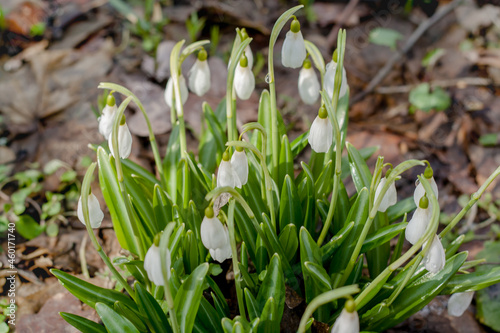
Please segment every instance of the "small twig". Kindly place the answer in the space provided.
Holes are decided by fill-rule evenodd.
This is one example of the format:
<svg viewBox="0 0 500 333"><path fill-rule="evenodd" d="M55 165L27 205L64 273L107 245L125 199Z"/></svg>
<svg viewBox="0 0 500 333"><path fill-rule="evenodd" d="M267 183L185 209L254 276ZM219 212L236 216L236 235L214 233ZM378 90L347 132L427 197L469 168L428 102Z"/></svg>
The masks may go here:
<svg viewBox="0 0 500 333"><path fill-rule="evenodd" d="M464 88L467 86L486 86L492 84L493 82L491 79L474 77L466 77L464 78L459 78L447 80L439 80L428 82L431 87L440 87L444 88L449 87L455 87ZM385 94L408 93L420 84L412 84L410 85L393 86L381 87L375 88L375 92L379 94Z"/></svg>
<svg viewBox="0 0 500 333"><path fill-rule="evenodd" d="M334 26L330 32L327 37L327 44L330 49L335 45L336 45L338 34L338 32L345 22L351 16L360 0L350 0L349 2L342 12L337 22Z"/></svg>
<svg viewBox="0 0 500 333"><path fill-rule="evenodd" d="M395 63L397 63L414 45L428 29L461 4L464 0L454 0L454 1L445 6L431 17L425 21L421 23L408 39L406 43L401 50L400 50L395 54L393 56L369 83L363 91L353 97L352 102L353 104L359 101L368 94L372 92L379 83L388 75Z"/></svg>

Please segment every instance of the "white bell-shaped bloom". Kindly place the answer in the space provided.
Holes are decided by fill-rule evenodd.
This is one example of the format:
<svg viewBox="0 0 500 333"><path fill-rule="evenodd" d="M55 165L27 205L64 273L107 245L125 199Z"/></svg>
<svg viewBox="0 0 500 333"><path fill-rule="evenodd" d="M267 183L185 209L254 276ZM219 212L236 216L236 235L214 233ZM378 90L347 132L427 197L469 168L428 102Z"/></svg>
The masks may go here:
<svg viewBox="0 0 500 333"><path fill-rule="evenodd" d="M224 226L224 232L226 240L226 242L222 247L218 248L214 248L214 249L210 248L209 251L212 258L220 263L232 257L232 253L229 236L228 230L226 226Z"/></svg>
<svg viewBox="0 0 500 333"><path fill-rule="evenodd" d="M415 189L414 194L414 201L417 206L420 200L424 195L425 194L425 190L423 186L419 181L418 184ZM437 200L438 198L438 188L433 176L429 179L427 179L429 182L434 193L436 197Z"/></svg>
<svg viewBox="0 0 500 333"><path fill-rule="evenodd" d="M445 252L441 242L438 236L434 235L431 246L429 250L425 256L423 260L426 268L429 272L434 273L438 273L444 266L446 261ZM424 243L423 248L426 244Z"/></svg>
<svg viewBox="0 0 500 333"><path fill-rule="evenodd" d="M100 228L104 215L103 211L101 210L99 201L93 193L90 193L88 197L88 204L89 216L90 224L92 228ZM85 221L83 213L82 200L81 195L78 201L77 212L78 219L85 225Z"/></svg>
<svg viewBox="0 0 500 333"><path fill-rule="evenodd" d="M253 53L249 44L245 48L244 53L248 61L248 66L251 70L253 67Z"/></svg>
<svg viewBox="0 0 500 333"><path fill-rule="evenodd" d="M324 153L328 151L333 142L333 129L332 125L329 120L326 113L326 108L325 110L323 106L320 110L318 115L315 119L312 124L309 132L308 141L311 147L315 152L320 153Z"/></svg>
<svg viewBox="0 0 500 333"><path fill-rule="evenodd" d="M108 140L113 128L113 126L117 109L116 103L114 98L112 94L108 95L108 96L106 105L103 110L101 115L98 120L99 124L99 131L101 135L103 135L106 140Z"/></svg>
<svg viewBox="0 0 500 333"><path fill-rule="evenodd" d="M229 159L228 152L225 152L222 160L219 166L217 177L217 187L225 187L225 186L241 188L242 184L240 179L237 173L233 167Z"/></svg>
<svg viewBox="0 0 500 333"><path fill-rule="evenodd" d="M165 100L167 105L171 108L172 108L173 103L174 91L173 86L174 86L172 77L171 76L167 82L167 83L164 95ZM186 81L183 75L180 75L179 79L180 91L182 104L183 106L186 102L188 97L188 89L186 85ZM178 103L176 106L178 109L180 106Z"/></svg>
<svg viewBox="0 0 500 333"><path fill-rule="evenodd" d="M329 97L333 99L334 86L335 78L335 74L337 66L337 63L332 60L327 64L324 79L324 88ZM347 80L345 68L342 68L342 80L340 88L339 98L342 98L347 92L348 85Z"/></svg>
<svg viewBox="0 0 500 333"><path fill-rule="evenodd" d="M200 231L202 242L204 246L208 249L212 249L221 248L225 246L226 242L226 237L224 227L223 225L217 217L213 216L213 212L211 217L205 216L201 224Z"/></svg>
<svg viewBox="0 0 500 333"><path fill-rule="evenodd" d="M195 63L191 69L189 73L189 89L197 95L200 96L204 95L210 88L211 82L210 71L207 60L207 52L203 49L198 53L198 57Z"/></svg>
<svg viewBox="0 0 500 333"><path fill-rule="evenodd" d="M299 73L298 84L298 88L299 94L301 98L304 103L310 105L314 104L317 100L319 96L320 90L320 84L318 79L310 62L307 58L302 69L301 69Z"/></svg>
<svg viewBox="0 0 500 333"><path fill-rule="evenodd" d="M124 159L128 158L131 152L132 142L132 136L128 127L125 122L119 125L118 130L118 143L119 157ZM109 148L112 155L117 159L112 143L112 135L110 135L108 141Z"/></svg>
<svg viewBox="0 0 500 333"><path fill-rule="evenodd" d="M424 234L430 221L432 215L432 211L429 207L425 208L417 207L414 213L412 218L409 222L406 228L405 236L406 240L410 242L411 244L415 244Z"/></svg>
<svg viewBox="0 0 500 333"><path fill-rule="evenodd" d="M144 259L144 269L146 270L149 280L153 282L156 286L164 286L164 281L162 272L161 263L160 248L153 243L148 250ZM167 248L166 256L167 278L171 277L170 276L171 259L169 250Z"/></svg>
<svg viewBox="0 0 500 333"><path fill-rule="evenodd" d="M238 64L235 70L234 80L233 82L234 88L238 97L243 100L247 100L251 95L255 87L255 78L250 66L248 64L248 59L244 55L241 60Z"/></svg>
<svg viewBox="0 0 500 333"><path fill-rule="evenodd" d="M387 190L384 196L381 201L378 211L382 212L386 211L388 207L395 205L397 202L397 193L395 183L394 181L389 188ZM374 201L376 202L379 196L382 189L386 183L387 181L386 177L383 177L380 181L377 187L375 194Z"/></svg>
<svg viewBox="0 0 500 333"><path fill-rule="evenodd" d="M283 66L293 68L297 68L301 67L305 59L307 54L304 41L302 34L300 30L300 24L298 20L294 18L291 24L290 31L287 32L282 48L282 62Z"/></svg>
<svg viewBox="0 0 500 333"><path fill-rule="evenodd" d="M359 319L357 311L349 312L344 308L339 316L336 320L331 330L331 333L359 333L360 331Z"/></svg>
<svg viewBox="0 0 500 333"><path fill-rule="evenodd" d="M246 154L244 150L238 151L238 147L233 154L232 158L231 159L231 163L232 167L238 176L240 180L241 185L245 185L247 183L248 179L248 160Z"/></svg>
<svg viewBox="0 0 500 333"><path fill-rule="evenodd" d="M448 304L448 314L451 316L458 317L462 316L467 309L471 303L474 295L474 290L469 292L464 292L452 294L449 299Z"/></svg>

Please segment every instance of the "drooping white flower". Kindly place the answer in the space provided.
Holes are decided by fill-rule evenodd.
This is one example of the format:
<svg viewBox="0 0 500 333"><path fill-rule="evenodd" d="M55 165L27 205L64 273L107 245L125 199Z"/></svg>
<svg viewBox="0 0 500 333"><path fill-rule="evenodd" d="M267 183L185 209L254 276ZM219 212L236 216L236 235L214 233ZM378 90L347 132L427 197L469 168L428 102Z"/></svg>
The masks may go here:
<svg viewBox="0 0 500 333"><path fill-rule="evenodd" d="M191 69L189 73L189 89L197 95L200 96L204 95L210 88L210 71L207 60L207 52L203 49L198 53L198 57L195 63Z"/></svg>
<svg viewBox="0 0 500 333"><path fill-rule="evenodd" d="M452 294L448 302L448 314L451 316L458 317L462 316L467 309L471 303L474 295L474 290L469 292L464 292Z"/></svg>
<svg viewBox="0 0 500 333"><path fill-rule="evenodd" d="M384 196L381 201L378 211L382 212L386 211L388 207L395 205L397 202L397 193L395 183L394 181L389 188L387 190ZM376 202L379 196L382 189L386 183L387 181L386 177L383 177L380 181L377 187L375 194L374 201Z"/></svg>
<svg viewBox="0 0 500 333"><path fill-rule="evenodd" d="M213 259L219 262L223 262L226 258L231 258L231 249L228 230L214 214L213 208L210 206L205 209L205 215L200 228L200 232L203 245L208 249Z"/></svg>
<svg viewBox="0 0 500 333"><path fill-rule="evenodd" d="M434 273L438 273L444 266L446 261L445 252L441 242L438 236L434 235L430 249L424 257L423 262L424 260L425 267L429 272ZM426 244L424 243L423 248Z"/></svg>
<svg viewBox="0 0 500 333"><path fill-rule="evenodd" d="M327 64L324 79L324 88L329 97L333 99L334 86L335 78L335 74L337 66L337 63L332 60ZM347 80L345 68L342 68L342 80L340 88L339 98L342 98L347 92L348 85Z"/></svg>
<svg viewBox="0 0 500 333"><path fill-rule="evenodd" d="M255 87L255 78L253 72L248 64L248 60L244 54L235 69L234 79L233 83L236 94L239 98L243 100L247 100L251 95Z"/></svg>
<svg viewBox="0 0 500 333"><path fill-rule="evenodd" d="M106 140L108 140L113 128L113 126L117 109L115 99L112 94L108 94L106 105L104 108L101 115L98 119L99 125L99 131L101 135L103 135Z"/></svg>
<svg viewBox="0 0 500 333"><path fill-rule="evenodd" d="M307 59L304 61L303 68L299 71L298 88L299 94L303 102L310 105L314 104L317 100L319 96L320 90L320 84L318 79L311 65L311 61Z"/></svg>
<svg viewBox="0 0 500 333"><path fill-rule="evenodd" d="M224 246L220 248L210 249L209 250L210 254L214 260L219 261L217 262L221 263L227 259L232 258L232 252L230 243L228 230L226 226L224 226L224 233L226 238L226 242Z"/></svg>
<svg viewBox="0 0 500 333"><path fill-rule="evenodd" d="M313 122L310 129L309 134L308 141L314 151L318 153L323 153L328 151L333 142L333 128L328 118L326 109L323 105L319 111L317 116Z"/></svg>
<svg viewBox="0 0 500 333"><path fill-rule="evenodd" d="M172 108L174 95L174 91L173 86L174 86L172 77L171 76L167 82L165 91L164 96L166 103L170 108ZM186 102L188 97L188 89L186 85L186 81L183 75L181 74L179 78L179 85L181 97L182 104L183 106ZM176 107L180 107L180 105L176 103Z"/></svg>
<svg viewBox="0 0 500 333"><path fill-rule="evenodd" d="M231 163L232 167L238 176L240 181L241 185L245 185L247 183L248 179L248 160L245 152L241 147L241 151L237 150L240 148L236 148L236 149L231 159Z"/></svg>
<svg viewBox="0 0 500 333"><path fill-rule="evenodd" d="M144 269L146 270L149 280L153 282L156 286L164 286L164 281L162 272L161 263L160 248L153 243L148 250L144 259ZM167 249L166 256L167 278L171 277L170 276L171 259L169 250Z"/></svg>
<svg viewBox="0 0 500 333"><path fill-rule="evenodd" d="M90 193L88 197L88 204L89 216L90 224L92 228L100 228L101 224L104 217L104 214L100 207L99 201L93 193ZM82 200L81 195L78 201L77 212L78 219L85 225L85 221L83 213Z"/></svg>
<svg viewBox="0 0 500 333"><path fill-rule="evenodd" d="M427 197L424 197L420 202L406 228L405 237L411 244L415 244L424 234L430 221L432 214L428 201Z"/></svg>
<svg viewBox="0 0 500 333"><path fill-rule="evenodd" d="M123 117L122 121L118 128L118 143L119 157L124 159L128 158L131 152L132 142L132 136L128 127ZM110 152L112 156L117 157L114 150L112 143L112 135L110 135L108 141Z"/></svg>
<svg viewBox="0 0 500 333"><path fill-rule="evenodd" d="M302 34L300 30L300 24L298 20L294 18L291 24L290 31L287 32L282 48L282 62L283 66L293 68L297 68L301 67L305 59L307 54L304 41Z"/></svg>
<svg viewBox="0 0 500 333"><path fill-rule="evenodd" d="M425 190L422 184L419 182L415 189L414 194L414 202L417 204L424 195L425 194ZM436 197L437 200L438 198L438 188L433 176L429 177L431 178L426 178L429 182L434 193Z"/></svg>
<svg viewBox="0 0 500 333"><path fill-rule="evenodd" d="M248 66L251 70L253 67L253 53L249 44L245 48L244 53L247 58L248 64Z"/></svg>
<svg viewBox="0 0 500 333"><path fill-rule="evenodd" d="M344 308L339 316L336 320L331 330L331 333L359 333L360 331L359 319L357 311L349 312Z"/></svg>
<svg viewBox="0 0 500 333"><path fill-rule="evenodd" d="M237 173L234 169L228 157L227 160L223 158L219 166L217 177L217 187L223 187L228 186L234 188L234 187L241 188L242 184L240 179Z"/></svg>

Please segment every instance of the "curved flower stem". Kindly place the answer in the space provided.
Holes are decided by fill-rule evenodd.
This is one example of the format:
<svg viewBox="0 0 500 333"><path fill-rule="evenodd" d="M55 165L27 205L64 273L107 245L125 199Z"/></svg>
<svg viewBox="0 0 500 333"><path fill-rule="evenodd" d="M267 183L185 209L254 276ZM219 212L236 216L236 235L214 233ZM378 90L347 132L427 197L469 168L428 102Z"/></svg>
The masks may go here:
<svg viewBox="0 0 500 333"><path fill-rule="evenodd" d="M272 168L271 173L275 182L278 183L279 175L279 151L280 147L279 140L277 108L274 69L273 56L274 58L274 47L280 33L287 21L291 18L294 13L303 7L303 5L299 5L288 10L281 15L276 22L272 30L270 38L268 56L269 82L270 100L272 131L271 135L272 145Z"/></svg>
<svg viewBox="0 0 500 333"><path fill-rule="evenodd" d="M382 285L390 276L393 272L413 256L426 241L426 245L419 255L412 260L408 265L413 265L425 255L430 248L432 241L432 239L437 230L439 222L439 213L440 213L438 201L429 183L425 177L418 176L423 186L432 205L432 216L429 224L423 236L403 255L391 264L368 285L355 300L357 309L359 309L373 298ZM391 294L391 302L402 289L400 285L399 288L395 291L394 298ZM396 176L392 174L399 168L399 166L392 171L388 179L390 179ZM378 208L380 202L378 199L373 209ZM408 280L406 278L402 283L403 287ZM382 191L386 190L385 185Z"/></svg>
<svg viewBox="0 0 500 333"><path fill-rule="evenodd" d="M360 290L357 285L352 285L335 289L321 294L314 298L307 306L304 312L299 325L298 332L303 333L305 332L306 324L308 320L317 309L321 306L329 303L337 299L350 296L351 295L359 292Z"/></svg>
<svg viewBox="0 0 500 333"><path fill-rule="evenodd" d="M187 151L186 135L183 109L183 105L181 95L179 78L180 80L180 51L185 42L184 40L180 40L174 47L170 55L170 69L171 77L173 81L173 89L174 95L173 106L175 106L175 110L179 124L179 134L181 154L182 158L186 157Z"/></svg>
<svg viewBox="0 0 500 333"><path fill-rule="evenodd" d="M158 147L154 133L152 129L151 123L147 114L144 107L140 101L131 91L120 85L112 83L105 82L101 82L97 88L104 89L108 89L113 90L122 94L128 97L130 96L134 102L140 109L145 119L148 128L149 138L150 144L153 152L156 168L159 175L161 183L163 188L166 189L167 184L163 169L162 163Z"/></svg>
<svg viewBox="0 0 500 333"><path fill-rule="evenodd" d="M88 200L89 193L90 193L92 177L96 167L97 163L93 162L88 168L83 180L82 185L81 195L82 201L82 209L86 228L94 247L106 265L110 270L112 274L115 278L125 289L130 296L135 300L135 293L126 280L116 269L102 248L97 240L90 223Z"/></svg>
<svg viewBox="0 0 500 333"><path fill-rule="evenodd" d="M245 305L244 307L243 292L241 286L241 275L238 260L237 247L235 235L234 216L235 200L231 199L229 203L228 217L227 221L229 234L232 253L233 270L235 277L235 284L237 296L237 300L240 314L242 317L246 318Z"/></svg>
<svg viewBox="0 0 500 333"><path fill-rule="evenodd" d="M442 239L452 228L454 228L456 225L473 205L477 202L485 191L487 187L491 184L500 173L500 165L487 179L479 189L471 197L471 198L467 204L455 217L445 228L439 235Z"/></svg>

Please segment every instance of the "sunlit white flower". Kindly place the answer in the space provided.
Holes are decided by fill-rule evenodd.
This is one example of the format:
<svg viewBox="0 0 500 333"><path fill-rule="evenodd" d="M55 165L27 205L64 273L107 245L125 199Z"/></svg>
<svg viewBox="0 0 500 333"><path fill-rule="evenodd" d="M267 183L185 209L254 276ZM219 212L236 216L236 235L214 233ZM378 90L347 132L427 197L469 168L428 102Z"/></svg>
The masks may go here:
<svg viewBox="0 0 500 333"><path fill-rule="evenodd" d="M253 53L249 44L245 48L244 53L247 58L248 64L248 66L251 70L253 67Z"/></svg>
<svg viewBox="0 0 500 333"><path fill-rule="evenodd" d="M309 134L308 141L314 151L318 153L323 153L328 151L333 142L333 128L328 118L326 109L322 106L319 111L318 115L313 122L310 129Z"/></svg>
<svg viewBox="0 0 500 333"><path fill-rule="evenodd" d="M243 55L235 70L234 80L233 82L234 88L238 97L243 100L247 100L251 95L255 87L255 78L253 72L248 64L248 60L245 55Z"/></svg>
<svg viewBox="0 0 500 333"><path fill-rule="evenodd" d="M167 83L164 95L165 100L167 105L172 109L174 93L173 86L174 86L172 77L171 76L167 82ZM183 106L186 102L188 97L188 89L186 85L186 81L183 75L181 74L179 78L179 85L181 97L181 99ZM177 107L181 106L177 104Z"/></svg>
<svg viewBox="0 0 500 333"><path fill-rule="evenodd" d="M118 131L118 143L119 157L124 159L128 158L131 152L132 142L132 136L128 127L124 119L120 125L119 124ZM112 143L112 139L113 135L110 135L108 141L109 148L112 156L117 157L114 150Z"/></svg>
<svg viewBox="0 0 500 333"><path fill-rule="evenodd" d="M306 50L304 40L302 34L300 30L300 24L298 20L294 18L291 24L290 31L287 32L282 48L282 62L283 66L293 68L297 68L301 67L305 59L306 55Z"/></svg>
<svg viewBox="0 0 500 333"><path fill-rule="evenodd" d="M448 313L450 316L459 317L465 312L471 303L474 295L474 290L469 292L464 292L452 294L448 302Z"/></svg>
<svg viewBox="0 0 500 333"><path fill-rule="evenodd" d="M102 115L98 118L99 126L99 131L101 135L103 135L107 141L112 131L116 113L117 109L115 99L112 94L108 94L106 105L102 111Z"/></svg>
<svg viewBox="0 0 500 333"><path fill-rule="evenodd" d="M419 182L415 189L414 194L414 202L417 204L424 195L425 194L425 190L422 184ZM437 200L438 198L438 188L433 176L429 177L431 178L427 178L436 197Z"/></svg>
<svg viewBox="0 0 500 333"><path fill-rule="evenodd" d="M219 261L217 262L221 263L227 259L233 258L232 257L232 252L230 243L228 230L226 226L224 226L225 233L226 237L226 244L222 247L221 248L209 249L210 254L214 260Z"/></svg>
<svg viewBox="0 0 500 333"><path fill-rule="evenodd" d="M298 82L298 88L299 94L303 102L310 105L314 104L317 100L319 96L320 88L320 84L318 79L311 65L311 63L307 58L304 62L303 68L300 70Z"/></svg>
<svg viewBox="0 0 500 333"><path fill-rule="evenodd" d="M238 176L240 181L241 185L245 185L247 183L248 177L248 160L246 154L244 150L238 151L237 147L235 151L233 154L231 159L231 163L232 167Z"/></svg>
<svg viewBox="0 0 500 333"><path fill-rule="evenodd" d="M144 259L144 269L146 270L149 280L153 282L156 286L163 286L164 282L161 265L160 248L153 243L148 250ZM169 251L167 247L166 258L167 278L171 277L170 276L171 259Z"/></svg>
<svg viewBox="0 0 500 333"><path fill-rule="evenodd" d="M405 237L411 244L415 244L424 234L430 221L432 214L430 207L429 209L428 199L425 197L421 202L415 211L412 218L409 222L406 228Z"/></svg>
<svg viewBox="0 0 500 333"><path fill-rule="evenodd" d="M209 250L213 259L219 262L223 262L226 258L231 258L231 249L228 230L214 214L213 208L209 206L205 211L205 215L200 228L200 232L203 245Z"/></svg>
<svg viewBox="0 0 500 333"><path fill-rule="evenodd" d="M397 202L397 193L395 183L394 181L387 190L387 191L381 201L378 211L382 212L386 211L388 207L395 205ZM377 187L375 194L374 201L376 202L379 196L382 189L386 183L387 181L386 177L383 177L380 181Z"/></svg>
<svg viewBox="0 0 500 333"><path fill-rule="evenodd" d="M195 63L191 69L189 73L189 89L197 95L200 96L204 95L210 88L210 71L207 60L207 52L203 49L198 53L198 57Z"/></svg>
<svg viewBox="0 0 500 333"><path fill-rule="evenodd" d="M433 273L437 273L442 270L444 266L446 261L445 252L441 242L437 235L434 235L431 246L429 250L425 256L423 260L426 268L429 272ZM424 243L423 248L426 244Z"/></svg>
<svg viewBox="0 0 500 333"><path fill-rule="evenodd" d="M240 179L237 173L233 167L229 157L229 153L227 151L223 153L223 157L218 169L217 178L217 187L223 187L228 186L233 188L236 187L241 188L242 184Z"/></svg>
<svg viewBox="0 0 500 333"><path fill-rule="evenodd" d="M90 193L88 197L88 204L89 216L90 224L92 228L100 228L101 224L104 217L104 214L100 207L99 201L93 193ZM81 195L78 201L77 212L78 219L85 225L85 221L83 213L82 200Z"/></svg>
<svg viewBox="0 0 500 333"><path fill-rule="evenodd" d="M336 320L331 330L331 333L359 333L360 331L359 319L357 311L349 312L344 308L339 316Z"/></svg>
<svg viewBox="0 0 500 333"><path fill-rule="evenodd" d="M327 64L324 79L324 88L329 97L332 98L334 90L335 74L337 66L337 63L332 60ZM347 92L348 85L347 80L345 68L342 68L342 80L340 88L339 98L342 98Z"/></svg>

